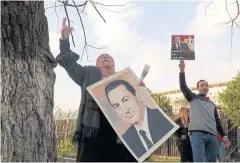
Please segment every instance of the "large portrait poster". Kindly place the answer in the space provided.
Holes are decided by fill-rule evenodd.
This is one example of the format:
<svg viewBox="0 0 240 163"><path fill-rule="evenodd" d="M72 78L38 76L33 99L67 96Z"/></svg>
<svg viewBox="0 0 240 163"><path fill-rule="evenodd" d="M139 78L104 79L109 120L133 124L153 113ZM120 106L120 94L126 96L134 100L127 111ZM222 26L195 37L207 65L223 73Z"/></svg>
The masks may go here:
<svg viewBox="0 0 240 163"><path fill-rule="evenodd" d="M172 35L171 42L171 59L174 60L181 60L179 59L188 60L195 60L195 56L194 41L194 35Z"/></svg>
<svg viewBox="0 0 240 163"><path fill-rule="evenodd" d="M92 85L86 88L92 96L115 131L123 143L135 158L141 163L162 144L177 130L179 126L172 121L163 111L162 109L158 107L147 91L145 87L138 86L139 80L132 70L129 67L115 74Z"/></svg>

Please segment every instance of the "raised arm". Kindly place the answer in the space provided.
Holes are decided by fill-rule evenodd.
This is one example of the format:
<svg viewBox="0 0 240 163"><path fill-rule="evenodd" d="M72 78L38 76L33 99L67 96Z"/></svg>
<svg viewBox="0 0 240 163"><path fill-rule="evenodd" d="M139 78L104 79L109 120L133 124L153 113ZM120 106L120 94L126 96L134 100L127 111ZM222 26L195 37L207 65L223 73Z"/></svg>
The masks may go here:
<svg viewBox="0 0 240 163"><path fill-rule="evenodd" d="M82 86L84 78L85 72L85 68L76 62L79 58L79 55L78 55L70 50L69 36L72 30L72 28L65 26L66 18L63 19L63 20L61 32L60 47L60 53L56 58L56 60L60 66L61 66L66 70L68 74L74 82L80 86Z"/></svg>
<svg viewBox="0 0 240 163"><path fill-rule="evenodd" d="M185 74L185 64L183 60L181 60L179 66L180 70L179 77L180 88L182 92L185 97L189 102L193 100L195 96L195 95L188 87L186 83Z"/></svg>

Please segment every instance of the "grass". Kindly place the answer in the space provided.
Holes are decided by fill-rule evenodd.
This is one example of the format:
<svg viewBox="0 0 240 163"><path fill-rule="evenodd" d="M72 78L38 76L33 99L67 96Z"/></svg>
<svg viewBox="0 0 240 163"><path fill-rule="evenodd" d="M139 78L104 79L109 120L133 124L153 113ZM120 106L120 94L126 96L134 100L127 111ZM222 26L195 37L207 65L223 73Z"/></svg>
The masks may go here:
<svg viewBox="0 0 240 163"><path fill-rule="evenodd" d="M145 162L178 162L181 160L177 157L170 157L157 155L153 155L149 157ZM69 150L69 152L65 152L58 155L59 158L67 157L68 158L76 158L77 156L76 152L74 151L70 152Z"/></svg>
<svg viewBox="0 0 240 163"><path fill-rule="evenodd" d="M58 158L76 158L77 156L77 152L75 148L71 142L70 140L65 140L67 141L61 141L58 147ZM152 155L144 162L180 162L179 157L171 157L156 155Z"/></svg>
<svg viewBox="0 0 240 163"><path fill-rule="evenodd" d="M58 154L58 157L63 157L72 158L76 158L77 157L77 153L74 151L70 151L66 152L63 152Z"/></svg>
<svg viewBox="0 0 240 163"><path fill-rule="evenodd" d="M180 160L180 158L178 157L173 157L163 156L157 155L154 155L150 156L148 160L145 161L150 162L179 162Z"/></svg>

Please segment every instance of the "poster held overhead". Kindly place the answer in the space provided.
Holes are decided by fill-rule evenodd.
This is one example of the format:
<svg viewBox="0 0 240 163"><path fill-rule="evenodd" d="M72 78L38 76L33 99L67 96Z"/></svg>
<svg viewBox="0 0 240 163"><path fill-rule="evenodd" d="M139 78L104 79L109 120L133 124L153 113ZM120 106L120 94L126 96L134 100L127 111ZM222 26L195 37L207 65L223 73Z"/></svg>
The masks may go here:
<svg viewBox="0 0 240 163"><path fill-rule="evenodd" d="M171 60L180 60L182 58L184 60L195 60L195 54L194 39L194 35L172 35L171 40Z"/></svg>
<svg viewBox="0 0 240 163"><path fill-rule="evenodd" d="M172 121L154 101L145 87L144 91L138 86L139 80L135 74L130 68L127 68L86 88L94 99L122 142L130 152L134 156L138 162L142 162L148 157L176 131L179 127L176 123Z"/></svg>

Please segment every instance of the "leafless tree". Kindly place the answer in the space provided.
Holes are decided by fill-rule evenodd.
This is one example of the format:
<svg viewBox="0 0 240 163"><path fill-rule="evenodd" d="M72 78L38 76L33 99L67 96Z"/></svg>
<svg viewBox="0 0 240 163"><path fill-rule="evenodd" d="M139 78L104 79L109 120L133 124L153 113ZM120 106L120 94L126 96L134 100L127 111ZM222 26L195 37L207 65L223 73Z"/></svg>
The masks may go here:
<svg viewBox="0 0 240 163"><path fill-rule="evenodd" d="M222 24L229 25L230 32L231 32L230 49L230 61L231 63L232 49L233 39L234 33L234 29L235 27L239 28L240 26L240 2L239 0L235 0L230 2L228 0L224 0L225 4L226 15L227 14L229 18L229 20L227 21L219 24ZM231 6L234 5L236 10L236 14L234 16L230 14L229 10L229 6ZM205 13L206 14L209 7L210 7L214 0L212 0L208 3Z"/></svg>
<svg viewBox="0 0 240 163"><path fill-rule="evenodd" d="M54 6L47 7L46 9L49 9L54 8L54 12L52 13L56 13L58 19L58 16L56 10L57 7L63 7L64 9L65 14L67 18L68 24L68 26L71 26L71 17L68 12L70 7L70 9L75 9L77 12L79 19L80 23L81 21L81 26L84 37L84 45L80 60L82 60L82 58L85 52L88 62L89 60L87 51L88 47L95 49L103 49L107 47L109 46L103 47L97 47L90 44L89 44L88 40L86 36L86 32L84 23L82 17L83 13L84 15L88 15L84 12L87 5L92 5L95 10L103 21L105 23L107 22L103 15L99 10L98 7L100 7L108 11L118 13L123 13L111 9L111 8L108 7L124 7L132 1L130 0L129 2L122 4L107 4L101 3L97 1L91 0L86 0L83 2L77 4L74 0L72 1L65 0L61 1L62 0L56 0ZM72 33L71 32L71 37L73 45L74 46L75 46L74 37Z"/></svg>

